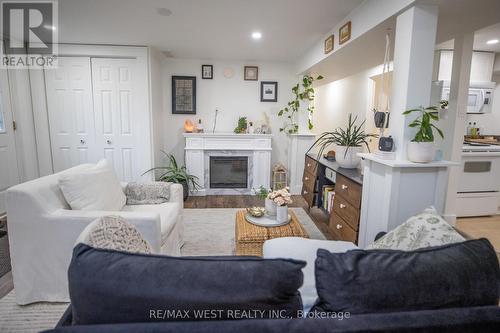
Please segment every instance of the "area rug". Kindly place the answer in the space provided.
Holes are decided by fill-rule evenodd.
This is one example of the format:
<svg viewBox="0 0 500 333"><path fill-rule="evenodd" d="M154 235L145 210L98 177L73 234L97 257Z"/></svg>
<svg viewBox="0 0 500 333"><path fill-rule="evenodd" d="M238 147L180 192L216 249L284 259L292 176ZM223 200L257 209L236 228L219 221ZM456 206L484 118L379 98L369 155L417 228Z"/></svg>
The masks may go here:
<svg viewBox="0 0 500 333"><path fill-rule="evenodd" d="M185 243L181 251L183 256L234 255L234 234L235 214L238 209L230 208L215 209L184 209L184 235ZM31 333L53 328L67 307L67 303L37 303L25 306L20 306L15 303L15 289L0 300L0 333ZM312 239L326 239L307 214L302 208L293 208L298 219Z"/></svg>

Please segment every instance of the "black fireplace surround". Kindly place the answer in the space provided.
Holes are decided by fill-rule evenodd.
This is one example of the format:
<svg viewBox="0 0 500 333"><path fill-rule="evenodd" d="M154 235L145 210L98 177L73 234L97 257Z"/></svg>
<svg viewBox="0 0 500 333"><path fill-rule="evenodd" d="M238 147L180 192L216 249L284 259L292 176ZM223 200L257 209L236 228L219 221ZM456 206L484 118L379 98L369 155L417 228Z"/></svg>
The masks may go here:
<svg viewBox="0 0 500 333"><path fill-rule="evenodd" d="M244 189L248 188L248 156L210 156L210 164L209 168L210 176L210 188L215 189Z"/></svg>

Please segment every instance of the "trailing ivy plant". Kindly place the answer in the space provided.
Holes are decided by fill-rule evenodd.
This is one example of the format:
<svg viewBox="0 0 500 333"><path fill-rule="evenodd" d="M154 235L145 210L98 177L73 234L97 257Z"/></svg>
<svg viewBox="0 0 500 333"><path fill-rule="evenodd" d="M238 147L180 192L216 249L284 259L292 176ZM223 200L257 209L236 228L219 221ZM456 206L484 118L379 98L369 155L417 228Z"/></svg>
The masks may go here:
<svg viewBox="0 0 500 333"><path fill-rule="evenodd" d="M314 111L314 106L310 105L314 98L314 90L313 85L314 81L323 79L323 76L319 75L315 78L309 75L305 75L301 81L291 88L295 98L288 102L287 106L278 112L278 116L287 118L282 128L280 128L280 132L291 134L297 133L299 128L297 121L297 117L301 103L305 101L308 105L307 111L310 116ZM313 130L313 125L310 118L308 118L308 128Z"/></svg>
<svg viewBox="0 0 500 333"><path fill-rule="evenodd" d="M431 123L439 120L438 113L438 108L434 106L430 106L426 108L421 106L420 108L412 109L403 112L403 115L408 115L414 112L420 113L420 115L407 126L413 128L417 128L417 132L412 142L434 142L434 135L433 130L436 130L440 137L444 138L443 131Z"/></svg>

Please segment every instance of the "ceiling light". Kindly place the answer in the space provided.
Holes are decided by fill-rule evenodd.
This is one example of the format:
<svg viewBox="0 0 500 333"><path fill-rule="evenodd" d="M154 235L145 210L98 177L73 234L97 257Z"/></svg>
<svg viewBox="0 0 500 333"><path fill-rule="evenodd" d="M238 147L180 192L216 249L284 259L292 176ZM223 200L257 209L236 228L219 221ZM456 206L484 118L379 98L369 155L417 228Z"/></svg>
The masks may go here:
<svg viewBox="0 0 500 333"><path fill-rule="evenodd" d="M157 13L162 16L168 16L172 15L172 11L167 8L157 8Z"/></svg>
<svg viewBox="0 0 500 333"><path fill-rule="evenodd" d="M261 39L262 35L260 32L253 32L251 36L252 36L253 39L257 40Z"/></svg>
<svg viewBox="0 0 500 333"><path fill-rule="evenodd" d="M493 39L488 41L487 40L486 44L490 45L499 43L499 40L497 39Z"/></svg>

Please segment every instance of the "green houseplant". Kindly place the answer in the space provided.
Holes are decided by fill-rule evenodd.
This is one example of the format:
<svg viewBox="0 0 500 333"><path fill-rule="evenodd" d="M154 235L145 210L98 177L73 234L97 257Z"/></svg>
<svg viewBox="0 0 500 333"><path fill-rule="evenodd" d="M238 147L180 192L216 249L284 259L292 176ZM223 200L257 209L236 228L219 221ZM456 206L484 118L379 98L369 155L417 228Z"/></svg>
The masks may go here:
<svg viewBox="0 0 500 333"><path fill-rule="evenodd" d="M418 113L418 115L408 126L417 130L414 139L409 142L407 148L408 159L413 162L420 163L427 163L433 161L435 157L434 130L438 133L441 138L444 138L443 131L432 123L439 120L438 113L438 108L434 106L430 106L426 108L421 106L420 108L412 109L403 112L403 115L407 116L413 113Z"/></svg>
<svg viewBox="0 0 500 333"><path fill-rule="evenodd" d="M365 122L364 121L357 125L357 116L353 118L351 113L349 114L347 128L338 128L331 132L326 132L322 133L309 150L314 148L318 148L318 157L321 157L326 148L333 144L336 145L335 156L337 163L344 168L356 168L362 159L357 154L361 152L364 145L369 151L369 138L376 137L378 136L374 134L366 134L363 129Z"/></svg>
<svg viewBox="0 0 500 333"><path fill-rule="evenodd" d="M143 175L149 172L156 171L163 171L157 179L158 181L169 182L180 184L183 186L183 192L184 200L188 199L189 193L189 185L194 190L200 188L197 177L188 173L185 166L179 166L174 156L163 151L162 152L167 158L169 162L167 166L154 167L143 173Z"/></svg>
<svg viewBox="0 0 500 333"><path fill-rule="evenodd" d="M287 118L282 128L280 128L280 132L284 132L290 134L298 133L299 127L297 118L302 101L307 103L308 121L308 126L309 130L313 129L313 126L310 115L314 112L314 106L310 104L314 101L314 91L313 82L324 78L320 74L315 78L309 75L305 75L299 83L292 87L292 92L294 95L294 99L288 102L287 106L278 112L278 116Z"/></svg>
<svg viewBox="0 0 500 333"><path fill-rule="evenodd" d="M237 126L234 130L234 133L239 134L246 133L247 129L247 117L239 117L238 121L238 125Z"/></svg>

